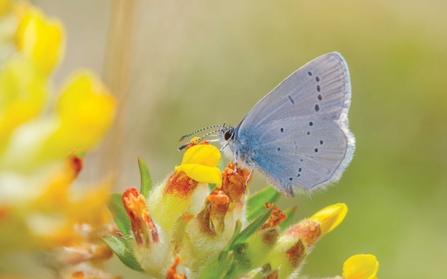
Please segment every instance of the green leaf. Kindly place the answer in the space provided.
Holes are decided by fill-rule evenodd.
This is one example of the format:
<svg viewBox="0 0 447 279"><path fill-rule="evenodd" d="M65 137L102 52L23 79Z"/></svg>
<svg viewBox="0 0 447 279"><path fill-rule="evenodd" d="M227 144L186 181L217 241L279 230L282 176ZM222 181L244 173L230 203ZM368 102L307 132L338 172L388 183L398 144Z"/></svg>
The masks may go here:
<svg viewBox="0 0 447 279"><path fill-rule="evenodd" d="M273 186L268 186L263 189L257 192L250 196L247 202L247 218L249 222L252 221L264 212L265 208L264 204L267 202L272 203L276 202L279 198L280 194Z"/></svg>
<svg viewBox="0 0 447 279"><path fill-rule="evenodd" d="M239 219L238 221L237 219L234 231L232 236L228 244L224 247L223 251L219 257L223 256L224 253L228 253L232 247L233 244L240 232L242 227L242 223Z"/></svg>
<svg viewBox="0 0 447 279"><path fill-rule="evenodd" d="M116 224L122 233L126 236L132 235L131 234L131 225L130 220L124 207L122 200L122 195L119 193L111 193L108 200L107 205L108 208L111 213Z"/></svg>
<svg viewBox="0 0 447 279"><path fill-rule="evenodd" d="M272 207L268 209L250 224L240 233L236 236L232 244L231 250L232 248L238 246L236 245L242 244L252 235L267 221L270 216L272 212L273 207Z"/></svg>
<svg viewBox="0 0 447 279"><path fill-rule="evenodd" d="M226 279L236 279L241 277L245 273L252 268L250 260L244 257L244 252L247 240L265 223L270 216L273 208L266 209L264 208L265 212L250 224L242 231L236 234L237 229L232 238L225 248L223 253L228 253L228 250L234 254L234 258L233 263L227 273Z"/></svg>
<svg viewBox="0 0 447 279"><path fill-rule="evenodd" d="M292 222L296 212L297 206L293 206L283 211L287 216L287 217L279 226L281 230L283 230L290 226L290 225Z"/></svg>
<svg viewBox="0 0 447 279"><path fill-rule="evenodd" d="M146 164L142 158L138 157L138 161L140 172L141 181L140 192L143 196L147 199L151 190L153 186L151 178L147 164Z"/></svg>
<svg viewBox="0 0 447 279"><path fill-rule="evenodd" d="M144 271L139 264L135 258L132 252L133 251L126 239L115 236L110 234L105 234L107 235L102 236L103 241L107 244L123 263L127 266L132 269L140 272L144 272Z"/></svg>
<svg viewBox="0 0 447 279"><path fill-rule="evenodd" d="M222 279L227 278L226 276L228 271L231 267L233 263L233 251L228 252L223 252L219 255L216 255L209 260L203 267L198 278L203 279L213 278Z"/></svg>
<svg viewBox="0 0 447 279"><path fill-rule="evenodd" d="M224 267L218 267L220 268L224 268L224 277L221 276L217 278L224 278L228 279L233 278L239 278L239 273L238 266L242 263L235 260L235 254L238 249L245 244L246 240L258 230L265 222L270 217L273 207L268 209L263 208L265 212L263 213L242 231L241 232L242 222L239 220L237 220L233 235L228 244L224 248L222 252L218 255L217 260L213 259L206 266L211 266L216 269L218 268L213 266L223 263ZM204 276L199 278L215 278L212 276L208 277ZM231 261L225 260L229 257L231 257ZM215 273L220 275L221 273ZM211 267L209 270L212 271Z"/></svg>

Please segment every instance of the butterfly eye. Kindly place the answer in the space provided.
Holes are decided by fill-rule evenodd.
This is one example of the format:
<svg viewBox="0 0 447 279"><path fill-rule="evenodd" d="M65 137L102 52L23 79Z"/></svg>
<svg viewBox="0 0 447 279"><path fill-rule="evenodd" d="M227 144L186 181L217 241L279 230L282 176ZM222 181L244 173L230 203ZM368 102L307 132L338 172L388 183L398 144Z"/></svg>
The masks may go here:
<svg viewBox="0 0 447 279"><path fill-rule="evenodd" d="M232 137L233 131L234 130L231 130L227 131L224 135L224 139L227 140L228 140Z"/></svg>

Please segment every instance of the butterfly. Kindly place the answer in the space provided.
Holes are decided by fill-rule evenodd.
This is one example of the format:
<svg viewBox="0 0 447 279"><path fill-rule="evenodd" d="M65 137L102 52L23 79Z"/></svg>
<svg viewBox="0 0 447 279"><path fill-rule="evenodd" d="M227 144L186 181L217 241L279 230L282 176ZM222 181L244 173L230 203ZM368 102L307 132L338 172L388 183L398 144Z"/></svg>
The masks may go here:
<svg viewBox="0 0 447 279"><path fill-rule="evenodd" d="M285 79L259 101L248 113L237 126L231 126L221 125L216 132L226 154L233 158L238 166L259 170L272 184L275 188L287 196L294 196L296 191L307 192L325 187L339 180L343 172L352 159L355 148L355 136L349 131L348 114L351 101L351 88L349 70L345 60L338 52L331 52L316 58L298 69Z"/></svg>

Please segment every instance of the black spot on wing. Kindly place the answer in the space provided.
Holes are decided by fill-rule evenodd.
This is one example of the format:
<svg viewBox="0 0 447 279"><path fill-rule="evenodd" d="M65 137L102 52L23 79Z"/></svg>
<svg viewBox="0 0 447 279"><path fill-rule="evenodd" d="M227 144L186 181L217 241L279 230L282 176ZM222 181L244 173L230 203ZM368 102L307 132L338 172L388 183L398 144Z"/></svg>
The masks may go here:
<svg viewBox="0 0 447 279"><path fill-rule="evenodd" d="M290 96L288 96L289 99L292 104L296 104L295 103L292 97Z"/></svg>

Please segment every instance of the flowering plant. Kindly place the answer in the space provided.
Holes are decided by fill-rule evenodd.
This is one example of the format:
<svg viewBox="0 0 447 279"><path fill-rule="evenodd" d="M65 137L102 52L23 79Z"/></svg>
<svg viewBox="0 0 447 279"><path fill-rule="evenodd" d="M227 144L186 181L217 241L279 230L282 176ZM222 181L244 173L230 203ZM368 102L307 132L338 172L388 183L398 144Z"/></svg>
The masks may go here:
<svg viewBox="0 0 447 279"><path fill-rule="evenodd" d="M109 208L119 229L113 234L104 235L103 239L126 265L135 270L148 273L156 278L297 278L306 257L320 238L331 231L341 223L347 212L347 206L342 203L331 205L319 211L309 218L292 225L292 221L296 206L282 211L273 204L281 195L272 187L268 187L248 197L246 185L250 170L235 167L231 161L221 174L217 167L220 157L219 149L207 144L199 144L188 148L184 155L182 163L167 179L158 185L153 185L145 162L139 158L141 178L141 187L139 192L134 186L127 189L122 194L116 193L110 195ZM375 278L379 266L373 255L357 255L346 261L342 277L333 278ZM215 185L210 191L209 184Z"/></svg>
<svg viewBox="0 0 447 279"><path fill-rule="evenodd" d="M217 166L220 160L220 150L208 144L192 144L187 150L180 165L162 182L156 185L152 183L147 166L142 159L138 159L141 176L141 188L130 187L121 194L109 192L107 180L86 190L71 187L83 166L83 154L98 143L112 122L116 105L115 100L95 74L86 70L80 70L71 75L57 93L57 101L53 102L48 96L52 89L51 75L63 56L65 37L62 22L48 18L38 9L25 3L0 0L0 251L3 255L17 250L37 252L57 278L115 278L102 270L99 264L112 256L112 251L130 268L157 278L298 278L306 257L318 240L340 224L347 213L347 206L342 203L332 205L297 223L292 222L297 207L281 210L274 204L280 195L274 188L268 187L250 196L247 186L250 182L248 170L237 167L231 162L222 172ZM342 276L332 278L359 279L375 279L379 264L373 255L355 255L344 263ZM105 203L111 212L116 225L111 225Z"/></svg>

